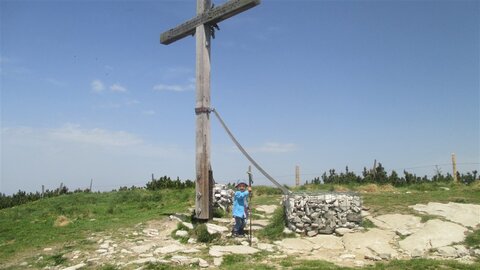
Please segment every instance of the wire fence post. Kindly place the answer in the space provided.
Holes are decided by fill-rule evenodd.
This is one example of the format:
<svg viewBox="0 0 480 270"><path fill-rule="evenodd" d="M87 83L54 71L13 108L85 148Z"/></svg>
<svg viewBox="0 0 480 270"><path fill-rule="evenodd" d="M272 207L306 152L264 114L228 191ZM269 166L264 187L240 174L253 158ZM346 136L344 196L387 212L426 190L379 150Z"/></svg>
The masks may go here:
<svg viewBox="0 0 480 270"><path fill-rule="evenodd" d="M456 162L456 158L455 153L452 153L451 156L452 161L453 177L455 183L458 183L457 173Z"/></svg>

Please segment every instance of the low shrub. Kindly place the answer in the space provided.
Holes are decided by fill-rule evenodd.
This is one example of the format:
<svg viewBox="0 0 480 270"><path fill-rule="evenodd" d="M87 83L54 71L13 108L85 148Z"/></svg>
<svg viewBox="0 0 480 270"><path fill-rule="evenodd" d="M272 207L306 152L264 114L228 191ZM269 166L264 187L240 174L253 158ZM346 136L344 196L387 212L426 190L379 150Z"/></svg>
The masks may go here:
<svg viewBox="0 0 480 270"><path fill-rule="evenodd" d="M193 232L196 237L197 241L203 243L210 243L216 239L220 238L220 234L216 233L215 234L211 234L208 232L206 224L199 224L194 228Z"/></svg>

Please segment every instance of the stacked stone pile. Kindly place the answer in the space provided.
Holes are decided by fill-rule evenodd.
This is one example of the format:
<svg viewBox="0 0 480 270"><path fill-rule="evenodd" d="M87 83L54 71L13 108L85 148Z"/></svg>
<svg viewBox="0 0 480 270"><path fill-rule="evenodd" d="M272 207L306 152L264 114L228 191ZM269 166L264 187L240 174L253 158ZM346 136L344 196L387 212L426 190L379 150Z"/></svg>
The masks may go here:
<svg viewBox="0 0 480 270"><path fill-rule="evenodd" d="M361 212L362 208L362 202L360 197L356 194L342 193L326 193L328 194L310 195L304 194L290 195L285 203L289 229L297 233L304 234L310 236L314 236L318 234L331 234L342 228L353 229L358 227L362 220Z"/></svg>
<svg viewBox="0 0 480 270"><path fill-rule="evenodd" d="M232 204L232 197L233 191L232 189L228 189L226 185L222 184L215 184L214 188L213 189L213 197L214 207L219 207L226 211Z"/></svg>

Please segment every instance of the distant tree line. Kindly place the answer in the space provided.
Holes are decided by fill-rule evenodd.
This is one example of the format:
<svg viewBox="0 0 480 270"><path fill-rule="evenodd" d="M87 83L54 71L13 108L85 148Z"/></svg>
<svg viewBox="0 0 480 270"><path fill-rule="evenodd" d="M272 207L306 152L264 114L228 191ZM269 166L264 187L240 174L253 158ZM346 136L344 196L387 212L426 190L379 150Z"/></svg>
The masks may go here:
<svg viewBox="0 0 480 270"><path fill-rule="evenodd" d="M90 189L77 189L73 191L69 191L68 187L62 185L61 187L53 190L48 190L50 189L45 190L43 194L39 192L32 192L28 193L24 191L20 190L16 193L12 195L8 196L0 192L0 209L7 208L15 206L38 200L42 198L49 198L54 197L65 194L69 194L83 192L90 192Z"/></svg>
<svg viewBox="0 0 480 270"><path fill-rule="evenodd" d="M164 176L157 179L153 179L149 182L146 185L146 189L151 190L172 189L178 189L191 188L195 187L195 183L193 181L189 180L181 181L178 176L176 180L172 180L170 177Z"/></svg>
<svg viewBox="0 0 480 270"><path fill-rule="evenodd" d="M390 184L394 186L403 186L413 184L437 182L446 182L444 183L455 181L452 175L448 173L444 175L439 171L432 177L425 176L421 177L403 170L403 176L399 176L395 170L392 170L390 174L387 173L381 163L378 163L378 166L374 169L368 170L365 166L363 170L362 175L358 175L353 172L349 171L348 166L346 167L345 172L336 173L335 169L331 169L327 172L325 172L319 177L313 178L310 182L308 181L304 184L323 184L321 183L330 184L365 184L369 183L382 184ZM460 183L469 184L479 179L478 176L478 172L475 170L465 174L457 172L457 178Z"/></svg>
<svg viewBox="0 0 480 270"><path fill-rule="evenodd" d="M6 195L0 192L0 209L7 208L31 202L38 200L42 198L49 198L58 196L66 194L79 193L81 192L88 193L91 191L88 189L77 189L73 191L69 191L68 187L63 185L57 189L51 190L46 189L43 194L40 192L27 192L20 190L16 193L12 195ZM147 183L145 188L148 190L175 189L191 188L195 186L195 183L190 180L181 181L177 176L177 180L172 180L170 177L164 176L157 179L153 179ZM141 189L145 187L138 187L134 186L130 187L122 186L124 187L120 187L118 191L125 191L130 190Z"/></svg>

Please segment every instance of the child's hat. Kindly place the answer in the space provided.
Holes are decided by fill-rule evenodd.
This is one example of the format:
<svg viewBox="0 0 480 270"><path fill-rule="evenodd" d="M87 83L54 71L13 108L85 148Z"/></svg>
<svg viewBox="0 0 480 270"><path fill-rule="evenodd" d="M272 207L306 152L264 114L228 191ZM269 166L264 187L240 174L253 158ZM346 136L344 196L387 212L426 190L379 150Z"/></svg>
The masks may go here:
<svg viewBox="0 0 480 270"><path fill-rule="evenodd" d="M245 184L243 185L247 186L249 185L243 180L237 180L237 183L235 187L236 188L241 184Z"/></svg>

